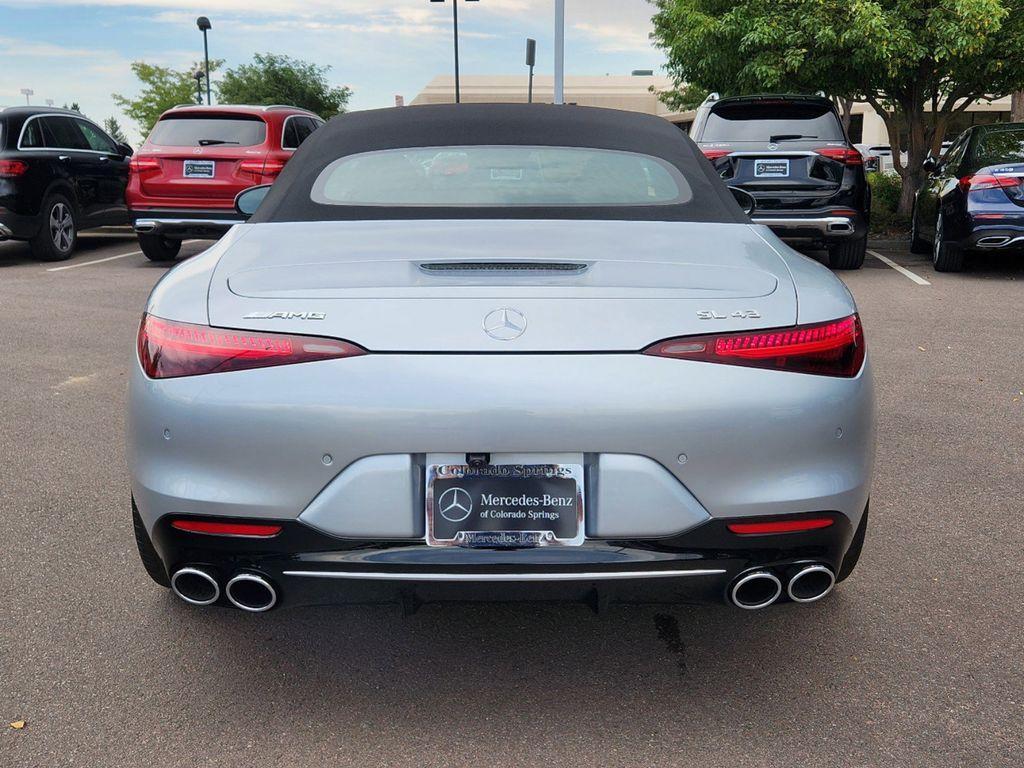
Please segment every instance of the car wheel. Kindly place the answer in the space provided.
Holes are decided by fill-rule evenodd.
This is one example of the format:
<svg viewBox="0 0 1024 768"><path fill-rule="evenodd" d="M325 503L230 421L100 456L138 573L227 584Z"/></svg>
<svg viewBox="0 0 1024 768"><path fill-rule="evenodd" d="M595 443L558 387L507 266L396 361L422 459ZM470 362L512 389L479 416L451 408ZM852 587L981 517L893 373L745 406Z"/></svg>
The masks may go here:
<svg viewBox="0 0 1024 768"><path fill-rule="evenodd" d="M168 239L159 235L150 235L138 234L138 240L143 254L150 260L156 262L165 262L174 260L178 255L181 248L181 241Z"/></svg>
<svg viewBox="0 0 1024 768"><path fill-rule="evenodd" d="M916 201L912 212L911 227L911 234L910 251L914 254L927 254L931 252L931 245L926 241L920 237L918 225L918 215Z"/></svg>
<svg viewBox="0 0 1024 768"><path fill-rule="evenodd" d="M163 563L154 547L142 521L134 499L132 497L132 513L135 538L141 561L148 575L158 584L166 588L170 588L170 582Z"/></svg>
<svg viewBox="0 0 1024 768"><path fill-rule="evenodd" d="M933 264L936 271L941 272L958 272L962 270L964 265L964 252L960 244L947 242L944 235L943 217L940 212L937 220L932 252L933 256Z"/></svg>
<svg viewBox="0 0 1024 768"><path fill-rule="evenodd" d="M829 247L829 261L832 269L841 270L860 269L865 259L867 240L866 236L859 239L840 243Z"/></svg>
<svg viewBox="0 0 1024 768"><path fill-rule="evenodd" d="M77 222L74 206L65 195L57 193L47 196L42 207L43 220L39 232L30 241L30 247L34 257L42 261L61 261L70 258L77 242Z"/></svg>
<svg viewBox="0 0 1024 768"><path fill-rule="evenodd" d="M841 565L837 578L837 582L841 582L848 578L855 568L861 556L865 539L868 522L868 508L866 507L860 523Z"/></svg>

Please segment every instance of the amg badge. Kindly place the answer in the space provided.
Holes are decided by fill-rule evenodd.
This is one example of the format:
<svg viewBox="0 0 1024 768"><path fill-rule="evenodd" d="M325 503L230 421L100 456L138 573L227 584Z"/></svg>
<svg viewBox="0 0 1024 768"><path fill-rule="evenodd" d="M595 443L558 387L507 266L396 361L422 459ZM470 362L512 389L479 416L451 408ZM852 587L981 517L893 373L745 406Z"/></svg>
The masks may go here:
<svg viewBox="0 0 1024 768"><path fill-rule="evenodd" d="M289 312L279 311L277 312L254 312L244 315L242 319L271 319L300 320L324 320L327 314L323 312Z"/></svg>

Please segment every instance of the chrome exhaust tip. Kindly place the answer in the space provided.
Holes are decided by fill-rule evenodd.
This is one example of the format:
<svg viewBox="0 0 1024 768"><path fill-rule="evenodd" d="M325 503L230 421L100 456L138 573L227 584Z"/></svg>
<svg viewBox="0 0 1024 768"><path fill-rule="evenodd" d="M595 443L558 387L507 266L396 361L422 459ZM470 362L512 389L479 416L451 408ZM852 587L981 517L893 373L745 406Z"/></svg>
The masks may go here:
<svg viewBox="0 0 1024 768"><path fill-rule="evenodd" d="M731 602L738 607L747 610L757 610L770 606L782 595L782 585L779 579L773 574L767 571L754 571L739 578L734 585L730 593Z"/></svg>
<svg viewBox="0 0 1024 768"><path fill-rule="evenodd" d="M828 595L835 586L836 580L833 571L825 565L815 564L801 569L790 579L787 585L787 594L792 601L800 603L810 603L821 599Z"/></svg>
<svg viewBox="0 0 1024 768"><path fill-rule="evenodd" d="M1010 242L1011 238L1007 236L988 236L979 239L977 242L977 246L981 248L997 248L1005 246Z"/></svg>
<svg viewBox="0 0 1024 768"><path fill-rule="evenodd" d="M250 573L240 573L229 580L225 588L225 592L228 599L235 607L248 612L262 612L267 611L274 607L278 598L276 590L269 582L260 576Z"/></svg>
<svg viewBox="0 0 1024 768"><path fill-rule="evenodd" d="M220 588L215 578L207 572L198 568L190 567L185 567L176 571L171 578L171 590L182 600L192 605L203 606L212 604L220 598Z"/></svg>

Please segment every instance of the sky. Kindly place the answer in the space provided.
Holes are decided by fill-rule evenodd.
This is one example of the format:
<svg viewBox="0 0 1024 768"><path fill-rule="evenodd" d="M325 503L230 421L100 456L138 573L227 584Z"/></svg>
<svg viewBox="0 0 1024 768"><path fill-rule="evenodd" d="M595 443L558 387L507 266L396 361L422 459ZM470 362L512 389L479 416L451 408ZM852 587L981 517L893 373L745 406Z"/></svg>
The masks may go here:
<svg viewBox="0 0 1024 768"><path fill-rule="evenodd" d="M195 25L196 15L207 15L214 25L209 34L211 58L226 58L228 67L249 61L255 52L273 52L331 66L330 81L353 88L352 109L393 106L396 93L410 101L436 75L452 72L451 0L439 4L425 0L0 0L0 105L25 103L21 88L33 88L32 104L43 104L51 98L57 106L77 101L87 115L98 122L116 116L132 140L138 141L138 132L112 102L111 93L134 94L138 86L129 65L136 60L184 69L202 58L202 37ZM538 39L537 73L553 72L553 0L459 0L461 71L465 74L525 74L525 38ZM628 74L635 69L661 70L665 57L648 41L653 7L647 0L567 0L566 73L583 75Z"/></svg>

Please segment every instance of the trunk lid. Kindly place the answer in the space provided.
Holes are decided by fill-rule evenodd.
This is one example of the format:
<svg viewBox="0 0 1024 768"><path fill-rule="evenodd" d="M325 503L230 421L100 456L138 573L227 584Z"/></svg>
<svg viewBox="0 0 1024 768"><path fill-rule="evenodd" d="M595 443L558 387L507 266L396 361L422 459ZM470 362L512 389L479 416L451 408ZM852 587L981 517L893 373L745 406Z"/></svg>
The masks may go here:
<svg viewBox="0 0 1024 768"><path fill-rule="evenodd" d="M672 336L793 325L798 311L792 278L783 260L751 225L660 222L545 221L383 221L294 223L243 225L217 265L210 288L209 311L212 326L331 336L348 340L374 351L434 352L633 351ZM506 308L525 317L526 329L513 340L498 340L485 330L485 317L504 322Z"/></svg>

